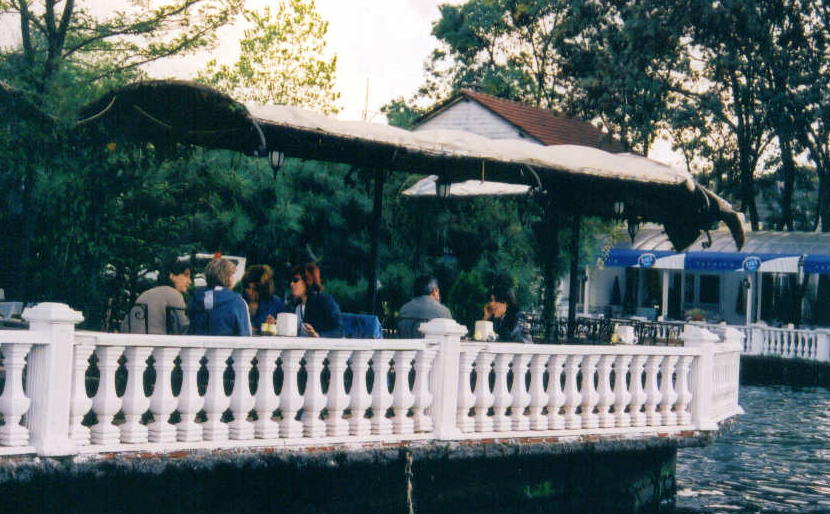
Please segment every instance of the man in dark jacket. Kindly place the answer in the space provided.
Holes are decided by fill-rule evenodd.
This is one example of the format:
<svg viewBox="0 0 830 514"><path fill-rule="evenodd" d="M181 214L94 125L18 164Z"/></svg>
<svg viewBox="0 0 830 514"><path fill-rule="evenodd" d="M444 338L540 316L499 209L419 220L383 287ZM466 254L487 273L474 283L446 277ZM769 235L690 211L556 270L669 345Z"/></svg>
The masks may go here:
<svg viewBox="0 0 830 514"><path fill-rule="evenodd" d="M251 323L247 305L241 295L232 291L234 273L237 266L230 260L219 258L210 262L205 269L205 275L207 286L196 291L188 306L188 311L190 319L190 334L201 335L248 336L252 335Z"/></svg>

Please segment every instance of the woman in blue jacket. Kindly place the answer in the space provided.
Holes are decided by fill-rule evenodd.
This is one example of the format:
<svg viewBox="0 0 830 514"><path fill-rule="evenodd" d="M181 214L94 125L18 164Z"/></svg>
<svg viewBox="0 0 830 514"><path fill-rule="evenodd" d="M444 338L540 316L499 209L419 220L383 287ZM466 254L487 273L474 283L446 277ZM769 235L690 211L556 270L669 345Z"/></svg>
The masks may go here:
<svg viewBox="0 0 830 514"><path fill-rule="evenodd" d="M237 266L230 260L219 258L212 261L205 267L205 276L207 287L196 291L188 307L190 322L190 333L198 335L247 336L252 335L251 324L247 305L241 295L232 291L234 285L233 276Z"/></svg>
<svg viewBox="0 0 830 514"><path fill-rule="evenodd" d="M339 338L344 336L341 314L339 306L331 295L324 293L319 267L314 262L299 266L295 266L292 270L290 287L292 299L291 310L297 314L298 320L298 336L319 337Z"/></svg>

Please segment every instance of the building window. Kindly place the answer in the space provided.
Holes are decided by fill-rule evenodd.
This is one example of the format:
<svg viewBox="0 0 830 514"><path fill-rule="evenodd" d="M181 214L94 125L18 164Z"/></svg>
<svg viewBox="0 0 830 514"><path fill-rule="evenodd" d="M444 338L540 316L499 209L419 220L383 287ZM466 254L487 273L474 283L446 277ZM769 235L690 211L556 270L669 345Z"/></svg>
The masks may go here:
<svg viewBox="0 0 830 514"><path fill-rule="evenodd" d="M720 275L700 275L699 302L703 304L720 304Z"/></svg>

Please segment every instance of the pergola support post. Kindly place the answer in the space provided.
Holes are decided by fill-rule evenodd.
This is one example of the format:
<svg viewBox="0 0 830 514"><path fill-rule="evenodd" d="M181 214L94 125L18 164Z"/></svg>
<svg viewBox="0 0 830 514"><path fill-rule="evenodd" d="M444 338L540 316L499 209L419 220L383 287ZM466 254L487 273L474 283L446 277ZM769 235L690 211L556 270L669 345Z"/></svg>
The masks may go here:
<svg viewBox="0 0 830 514"><path fill-rule="evenodd" d="M556 299L558 284L558 276L560 247L559 243L560 221L560 214L553 199L547 198L544 207L544 221L538 236L537 244L539 248L543 263L544 296L543 301L542 322L544 330L544 340L548 342L553 341L554 331L554 320L556 316Z"/></svg>
<svg viewBox="0 0 830 514"><path fill-rule="evenodd" d="M580 237L581 217L577 214L573 214L571 222L571 228L569 249L570 257L568 312L567 338L569 342L573 338L575 327L576 305L577 305L579 282L578 272L579 256L579 241Z"/></svg>
<svg viewBox="0 0 830 514"><path fill-rule="evenodd" d="M370 258L370 267L368 280L367 303L367 312L377 315L377 288L379 268L379 243L382 219L383 199L383 188L385 180L385 175L384 170L378 169L374 169L374 178L373 206L371 218L371 235Z"/></svg>

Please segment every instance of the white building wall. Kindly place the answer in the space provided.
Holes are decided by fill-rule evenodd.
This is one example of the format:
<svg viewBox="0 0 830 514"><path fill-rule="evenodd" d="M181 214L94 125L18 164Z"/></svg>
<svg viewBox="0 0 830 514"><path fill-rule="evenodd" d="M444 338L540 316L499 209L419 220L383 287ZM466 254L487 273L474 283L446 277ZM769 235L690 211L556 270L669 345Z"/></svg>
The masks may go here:
<svg viewBox="0 0 830 514"><path fill-rule="evenodd" d="M441 129L462 130L492 139L523 139L531 142L538 143L538 141L529 136L523 134L521 130L493 113L476 102L466 99L460 101L436 115L417 127L416 130L436 130Z"/></svg>

